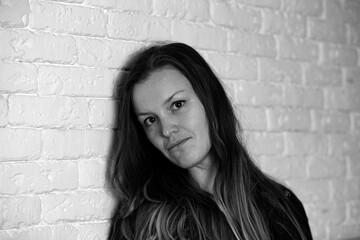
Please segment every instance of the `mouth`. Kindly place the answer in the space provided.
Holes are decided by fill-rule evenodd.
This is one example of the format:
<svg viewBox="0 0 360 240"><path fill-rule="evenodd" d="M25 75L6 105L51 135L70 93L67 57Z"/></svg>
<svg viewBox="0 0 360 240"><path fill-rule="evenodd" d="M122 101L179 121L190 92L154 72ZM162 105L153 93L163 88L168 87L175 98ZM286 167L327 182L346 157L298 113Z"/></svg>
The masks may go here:
<svg viewBox="0 0 360 240"><path fill-rule="evenodd" d="M167 146L167 150L169 151L174 148L182 144L191 138L189 137L187 138L181 139L174 142L172 142Z"/></svg>

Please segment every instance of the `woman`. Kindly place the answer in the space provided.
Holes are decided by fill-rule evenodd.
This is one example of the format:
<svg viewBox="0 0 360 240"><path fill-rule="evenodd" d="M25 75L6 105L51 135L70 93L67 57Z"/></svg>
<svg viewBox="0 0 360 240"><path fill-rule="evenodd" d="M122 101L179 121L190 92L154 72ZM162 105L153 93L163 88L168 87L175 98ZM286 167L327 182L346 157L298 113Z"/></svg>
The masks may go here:
<svg viewBox="0 0 360 240"><path fill-rule="evenodd" d="M305 211L301 203L291 191L262 173L250 158L239 135L241 130L230 102L220 82L204 59L192 47L179 43L151 46L137 54L129 65L128 76L120 83L117 93L119 97L118 116L118 126L116 130L110 177L119 200L119 205L114 215L109 239L235 239L239 240L312 239Z"/></svg>

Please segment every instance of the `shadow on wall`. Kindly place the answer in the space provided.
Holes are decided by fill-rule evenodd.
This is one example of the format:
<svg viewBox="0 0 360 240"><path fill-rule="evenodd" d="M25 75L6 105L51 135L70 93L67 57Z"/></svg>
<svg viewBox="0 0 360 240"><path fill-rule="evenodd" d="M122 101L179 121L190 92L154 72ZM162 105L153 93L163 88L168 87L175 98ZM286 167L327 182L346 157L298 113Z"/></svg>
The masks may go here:
<svg viewBox="0 0 360 240"><path fill-rule="evenodd" d="M110 190L114 198L115 202L115 207L112 212L111 223L108 233L108 240L110 240L113 232L115 231L114 226L114 220L117 215L120 208L120 195L117 189L119 186L117 182L115 181L114 176L115 174L114 170L117 164L116 158L116 154L118 150L119 140L116 133L118 130L118 124L120 115L119 114L119 102L118 89L120 84L127 79L128 75L128 71L133 59L130 58L118 74L115 80L115 84L113 93L113 97L115 104L114 103L115 123L116 123L113 129L109 158L107 162L106 171L106 180L108 184Z"/></svg>
<svg viewBox="0 0 360 240"><path fill-rule="evenodd" d="M147 48L143 47L129 56L127 61L121 68L118 74L115 79L115 84L113 93L114 105L115 121L115 125L112 134L112 138L109 157L106 168L106 180L109 186L109 188L115 200L115 207L112 212L111 225L109 229L108 235L108 239L110 240L114 232L118 230L114 228L117 217L121 210L121 206L120 199L124 197L119 194L124 190L120 191L120 184L121 177L124 173L120 172L123 168L121 166L122 163L118 161L118 157L119 147L123 144L122 139L117 136L120 136L120 128L126 128L118 125L120 117L122 116L122 112L127 112L120 108L120 102L123 96L119 96L119 88L123 82L129 78L128 74L134 61L136 61L141 52ZM144 175L140 172L137 176L140 178ZM125 140L127 140L131 142L130 138ZM134 152L137 150L135 148ZM142 169L145 171L147 169ZM160 44L159 42L156 43Z"/></svg>

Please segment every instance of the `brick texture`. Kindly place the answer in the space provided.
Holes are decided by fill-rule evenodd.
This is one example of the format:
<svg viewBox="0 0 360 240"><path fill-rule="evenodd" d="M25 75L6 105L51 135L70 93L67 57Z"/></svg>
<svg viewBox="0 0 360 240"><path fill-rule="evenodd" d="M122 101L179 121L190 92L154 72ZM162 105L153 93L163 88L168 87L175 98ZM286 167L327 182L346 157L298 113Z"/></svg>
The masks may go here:
<svg viewBox="0 0 360 240"><path fill-rule="evenodd" d="M268 174L291 187L304 204L315 240L351 239L360 237L360 4L357 0L240 0L233 1L202 0L14 0L0 2L0 233L0 239L54 240L67 239L74 240L107 238L111 214L115 201L107 191L106 171L115 120L116 99L113 98L117 77L130 54L145 46L161 41L180 41L191 45L201 53L223 82L244 130L244 139L254 160Z"/></svg>

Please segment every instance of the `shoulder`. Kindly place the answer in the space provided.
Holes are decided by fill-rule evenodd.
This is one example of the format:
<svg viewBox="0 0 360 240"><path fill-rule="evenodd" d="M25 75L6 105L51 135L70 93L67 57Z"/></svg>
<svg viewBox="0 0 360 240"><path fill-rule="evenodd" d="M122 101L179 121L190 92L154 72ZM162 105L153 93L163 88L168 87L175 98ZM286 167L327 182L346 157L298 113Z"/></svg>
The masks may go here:
<svg viewBox="0 0 360 240"><path fill-rule="evenodd" d="M296 220L303 233L304 233L308 240L311 240L312 238L307 216L304 208L302 203L296 195L291 190L286 187L281 185L281 190L279 194L275 199L269 200L271 204L267 205L267 209L265 211L267 215L267 220L270 231L273 239L294 240L301 239L299 232L295 225L291 219L291 215Z"/></svg>

